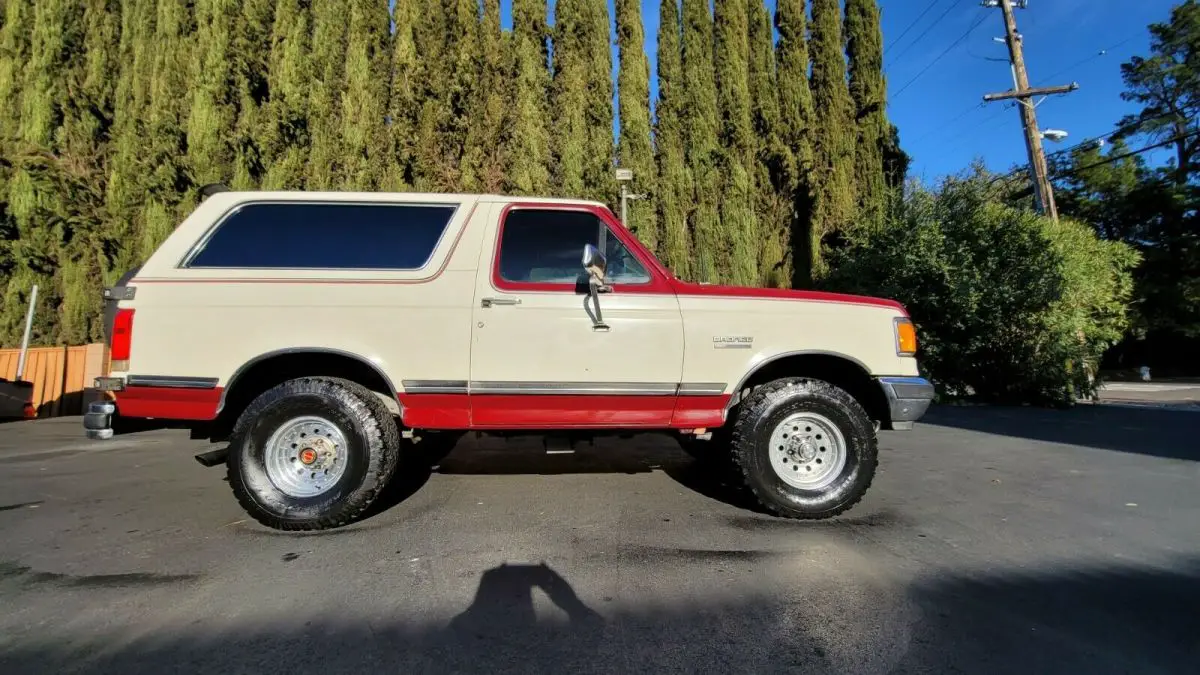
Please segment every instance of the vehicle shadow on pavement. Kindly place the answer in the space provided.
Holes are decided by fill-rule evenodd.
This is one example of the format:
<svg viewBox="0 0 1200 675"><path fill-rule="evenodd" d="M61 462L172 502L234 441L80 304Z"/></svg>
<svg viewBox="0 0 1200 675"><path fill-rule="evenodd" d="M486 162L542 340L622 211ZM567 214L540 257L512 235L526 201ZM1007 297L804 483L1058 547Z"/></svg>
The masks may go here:
<svg viewBox="0 0 1200 675"><path fill-rule="evenodd" d="M546 454L537 436L510 441L466 438L447 454L434 460L432 470L437 473L452 475L551 475L608 473L613 474L636 474L660 471L682 486L705 497L739 508L766 513L745 487L732 461L717 459L698 461L683 451L676 440L668 436L656 434L641 434L629 439L605 438L572 454Z"/></svg>
<svg viewBox="0 0 1200 675"><path fill-rule="evenodd" d="M1053 410L1038 408L987 406L975 407L933 406L917 426L936 426L1045 442L1065 444L1166 458L1200 461L1200 413L1165 409L1117 407L1102 405L1083 405L1067 410Z"/></svg>
<svg viewBox="0 0 1200 675"><path fill-rule="evenodd" d="M6 640L0 656L0 672L14 674L72 671L86 673L345 673L378 672L549 673L719 672L912 673L918 672L1041 673L1193 672L1200 655L1200 614L1200 565L1193 559L1171 569L1123 566L1061 568L1036 572L1009 570L979 575L932 574L912 582L906 592L855 599L855 587L805 592L801 583L792 598L769 594L739 595L714 590L710 597L664 602L645 597L592 600L607 611L592 610L559 573L544 565L502 565L485 570L471 605L447 623L407 623L404 598L396 597L394 619L367 610L362 617L335 618L319 613L239 620L212 615L196 618L187 625L129 632L116 626L52 625ZM540 589L560 611L535 609L534 589ZM661 573L651 561L644 569L630 567L631 575Z"/></svg>

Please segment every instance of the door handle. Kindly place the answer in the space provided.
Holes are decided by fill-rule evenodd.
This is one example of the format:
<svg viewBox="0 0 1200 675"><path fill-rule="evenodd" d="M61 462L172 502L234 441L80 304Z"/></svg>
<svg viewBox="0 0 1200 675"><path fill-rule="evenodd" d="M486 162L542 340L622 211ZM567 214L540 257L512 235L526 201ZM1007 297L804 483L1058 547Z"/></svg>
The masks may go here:
<svg viewBox="0 0 1200 675"><path fill-rule="evenodd" d="M489 308L495 306L509 306L521 304L521 298L501 297L497 298L491 297L486 297L481 299L481 308Z"/></svg>

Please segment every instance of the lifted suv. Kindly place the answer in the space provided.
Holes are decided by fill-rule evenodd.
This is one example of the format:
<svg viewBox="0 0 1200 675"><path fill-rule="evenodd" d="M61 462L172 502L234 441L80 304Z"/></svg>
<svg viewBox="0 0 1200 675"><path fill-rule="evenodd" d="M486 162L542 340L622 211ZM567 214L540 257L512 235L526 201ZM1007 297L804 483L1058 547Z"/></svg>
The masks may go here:
<svg viewBox="0 0 1200 675"><path fill-rule="evenodd" d="M155 418L184 421L194 434L228 446L197 457L204 465L226 463L232 491L249 514L272 529L305 530L341 526L362 515L416 447L451 445L465 431L580 436L657 430L677 434L690 453L730 456L760 503L782 517L817 519L838 515L861 499L876 472L876 430L911 428L933 399L933 387L918 375L915 331L902 305L890 300L827 293L693 284L676 279L602 204L587 201L453 194L256 192L213 193L119 286L108 290L111 371L96 383L111 399L91 406L83 424L90 439L110 438L124 419Z"/></svg>

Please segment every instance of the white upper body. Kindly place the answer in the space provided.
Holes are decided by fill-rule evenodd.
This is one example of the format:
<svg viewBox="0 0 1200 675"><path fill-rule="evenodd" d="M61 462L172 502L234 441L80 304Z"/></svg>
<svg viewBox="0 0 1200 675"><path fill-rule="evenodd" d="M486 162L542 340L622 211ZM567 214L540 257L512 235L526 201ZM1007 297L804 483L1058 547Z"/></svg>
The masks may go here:
<svg viewBox="0 0 1200 675"><path fill-rule="evenodd" d="M669 386L729 396L759 364L791 354L834 354L858 363L871 376L917 376L916 358L898 348L898 325L908 321L903 307L889 300L808 292L721 287L687 283L675 279L601 204L587 201L455 194L319 192L220 192L205 199L144 264L127 286L136 287L136 298L119 306L136 308L130 357L111 374L210 377L224 387L239 368L267 354L315 348L354 355L378 367L400 395L410 386L434 392L438 383L484 392L547 386L569 391L606 387L623 391ZM589 242L606 254L608 291L597 294L600 317L589 295L581 255Z"/></svg>

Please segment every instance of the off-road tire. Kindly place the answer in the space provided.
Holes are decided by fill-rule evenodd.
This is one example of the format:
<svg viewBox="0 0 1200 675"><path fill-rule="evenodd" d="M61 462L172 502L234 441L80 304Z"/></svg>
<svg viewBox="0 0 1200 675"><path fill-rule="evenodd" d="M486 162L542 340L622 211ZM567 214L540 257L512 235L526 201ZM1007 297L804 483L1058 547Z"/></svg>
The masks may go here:
<svg viewBox="0 0 1200 675"><path fill-rule="evenodd" d="M351 523L369 508L392 478L398 464L401 444L397 423L383 402L373 393L357 383L339 378L312 377L289 380L259 395L238 418L231 433L227 469L229 482L239 503L255 520L272 529L295 531L330 529ZM344 434L348 444L347 465L341 477L328 491L311 498L292 497L277 489L266 473L262 446L280 424L303 414L315 414L328 419Z"/></svg>
<svg viewBox="0 0 1200 675"><path fill-rule="evenodd" d="M785 378L769 382L753 390L740 406L733 426L731 446L734 460L739 467L745 484L764 508L780 516L797 519L827 519L844 512L860 501L872 482L877 466L877 438L872 421L861 405L845 391L827 382L805 378ZM803 490L787 484L777 475L770 462L769 439L774 428L792 413L808 411L822 415L835 424L846 442L846 463L832 484L819 490Z"/></svg>

